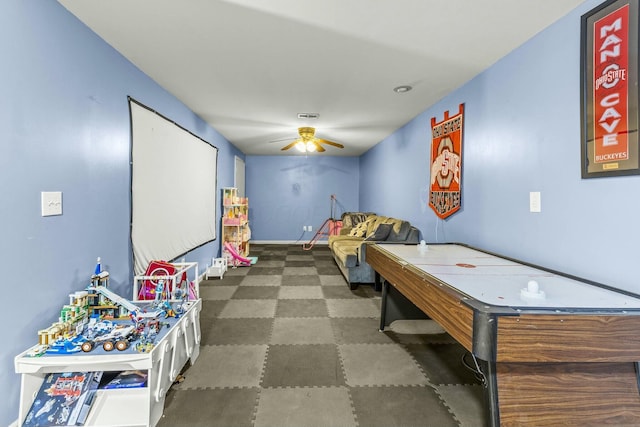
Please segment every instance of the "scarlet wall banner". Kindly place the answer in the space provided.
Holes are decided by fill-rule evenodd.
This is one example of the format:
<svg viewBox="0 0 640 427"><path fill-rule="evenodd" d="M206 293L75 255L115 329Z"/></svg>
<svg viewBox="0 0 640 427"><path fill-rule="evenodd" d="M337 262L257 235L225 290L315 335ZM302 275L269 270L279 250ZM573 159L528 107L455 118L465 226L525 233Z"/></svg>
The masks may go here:
<svg viewBox="0 0 640 427"><path fill-rule="evenodd" d="M582 17L581 51L582 73L581 77L582 87L582 178L602 176L638 174L640 170L638 141L638 0L609 0Z"/></svg>
<svg viewBox="0 0 640 427"><path fill-rule="evenodd" d="M462 159L463 104L459 104L459 113L449 118L449 111L445 112L443 122L436 123L435 116L431 120L432 139L430 163L430 190L429 205L440 218L446 218L460 209L461 205L461 181Z"/></svg>

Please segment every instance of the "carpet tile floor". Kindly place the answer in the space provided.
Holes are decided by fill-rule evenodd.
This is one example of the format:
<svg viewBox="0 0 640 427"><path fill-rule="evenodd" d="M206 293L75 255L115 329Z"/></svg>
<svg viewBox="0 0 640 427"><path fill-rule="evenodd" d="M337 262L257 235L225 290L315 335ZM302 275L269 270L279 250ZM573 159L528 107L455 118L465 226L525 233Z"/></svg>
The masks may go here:
<svg viewBox="0 0 640 427"><path fill-rule="evenodd" d="M367 284L350 291L334 262L327 247L319 245L305 252L300 245L253 245L250 254L259 258L254 266L229 269L222 279L212 278L201 283L200 288L203 305L201 316L201 351L196 363L184 369L182 382L174 384L167 394L164 414L158 426L255 427L355 427L446 426L481 427L485 426L482 385L472 370L468 353L433 321L396 321L382 333L379 329L381 295Z"/></svg>

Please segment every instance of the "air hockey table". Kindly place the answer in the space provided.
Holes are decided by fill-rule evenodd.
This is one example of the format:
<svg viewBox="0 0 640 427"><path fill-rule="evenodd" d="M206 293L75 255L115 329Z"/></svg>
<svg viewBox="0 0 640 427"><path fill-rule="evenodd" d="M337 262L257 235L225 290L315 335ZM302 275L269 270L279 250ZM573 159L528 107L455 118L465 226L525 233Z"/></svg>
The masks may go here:
<svg viewBox="0 0 640 427"><path fill-rule="evenodd" d="M381 331L397 319L413 319L427 316L437 322L457 341L471 353L483 379L487 418L489 426L532 426L585 425L640 426L640 296L460 244L413 245L397 244L372 244L367 248L366 261L375 270L377 284L382 283Z"/></svg>

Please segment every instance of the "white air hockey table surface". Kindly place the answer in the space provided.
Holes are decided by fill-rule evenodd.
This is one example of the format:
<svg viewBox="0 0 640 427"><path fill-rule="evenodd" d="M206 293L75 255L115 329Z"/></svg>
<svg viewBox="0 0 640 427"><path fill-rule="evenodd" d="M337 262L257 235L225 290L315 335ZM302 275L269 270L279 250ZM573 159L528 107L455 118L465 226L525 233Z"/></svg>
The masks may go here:
<svg viewBox="0 0 640 427"><path fill-rule="evenodd" d="M426 249L416 245L379 244L380 247L401 260L421 270L474 299L479 302L495 306L591 309L640 309L640 298L563 276L484 252L465 246L443 244L427 245ZM533 288L529 291L532 281L537 282L538 292Z"/></svg>

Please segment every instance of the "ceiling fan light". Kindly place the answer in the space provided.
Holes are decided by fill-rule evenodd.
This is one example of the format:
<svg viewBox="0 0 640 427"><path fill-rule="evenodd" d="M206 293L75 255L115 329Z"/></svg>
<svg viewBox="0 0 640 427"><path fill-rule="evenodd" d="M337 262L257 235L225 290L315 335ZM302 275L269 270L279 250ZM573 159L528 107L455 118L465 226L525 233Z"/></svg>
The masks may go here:
<svg viewBox="0 0 640 427"><path fill-rule="evenodd" d="M304 142L302 141L298 141L295 145L296 149L297 149L301 152L305 152L306 150L306 146Z"/></svg>
<svg viewBox="0 0 640 427"><path fill-rule="evenodd" d="M311 152L312 152L316 151L316 147L314 143L310 141L306 143L306 151Z"/></svg>

